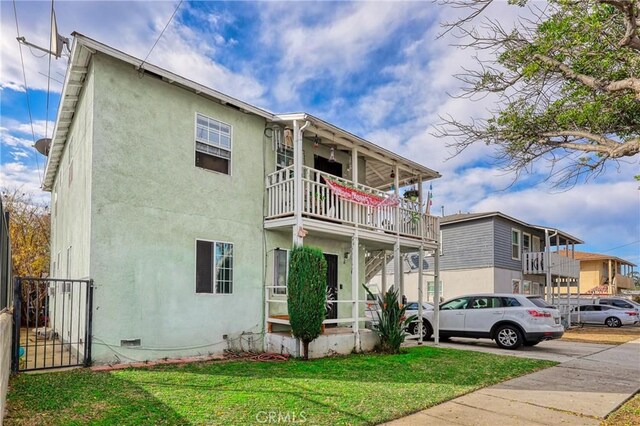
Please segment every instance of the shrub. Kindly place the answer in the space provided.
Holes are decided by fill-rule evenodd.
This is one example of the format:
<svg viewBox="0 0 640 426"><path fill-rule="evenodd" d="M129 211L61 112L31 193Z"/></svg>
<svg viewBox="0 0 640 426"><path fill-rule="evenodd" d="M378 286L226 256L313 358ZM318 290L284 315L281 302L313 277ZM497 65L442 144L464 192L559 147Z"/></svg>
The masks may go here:
<svg viewBox="0 0 640 426"><path fill-rule="evenodd" d="M326 279L327 263L321 250L307 246L301 246L291 249L289 266L287 306L293 335L303 342L304 359L308 359L308 344L321 334L322 323L325 318L326 306Z"/></svg>
<svg viewBox="0 0 640 426"><path fill-rule="evenodd" d="M401 345L408 334L406 330L410 323L416 319L415 315L408 317L406 315L406 307L398 302L398 291L393 289L381 295L373 295L365 284L365 289L371 298L375 300L377 307L376 312L378 319L378 326L376 331L380 338L380 348L382 352L393 354L399 353Z"/></svg>

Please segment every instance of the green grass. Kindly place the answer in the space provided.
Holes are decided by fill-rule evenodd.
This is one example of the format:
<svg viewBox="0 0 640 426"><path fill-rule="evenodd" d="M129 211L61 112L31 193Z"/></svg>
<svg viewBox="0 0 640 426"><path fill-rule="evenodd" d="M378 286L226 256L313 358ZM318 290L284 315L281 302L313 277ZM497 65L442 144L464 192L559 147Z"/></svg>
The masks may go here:
<svg viewBox="0 0 640 426"><path fill-rule="evenodd" d="M42 374L22 374L12 379L8 400L7 424L230 424L256 424L265 419L268 412L303 419L309 424L375 424L409 414L482 387L556 364L551 362L466 351L419 346L398 355L356 355L308 361L271 362L267 363L244 361L200 363L97 373L81 370Z"/></svg>

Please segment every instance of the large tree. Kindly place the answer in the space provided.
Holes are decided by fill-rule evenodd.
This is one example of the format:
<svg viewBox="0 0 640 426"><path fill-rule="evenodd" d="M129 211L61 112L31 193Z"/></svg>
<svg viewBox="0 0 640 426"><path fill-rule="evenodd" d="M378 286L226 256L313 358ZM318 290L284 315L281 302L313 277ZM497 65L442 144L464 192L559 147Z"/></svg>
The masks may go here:
<svg viewBox="0 0 640 426"><path fill-rule="evenodd" d="M13 274L20 276L39 277L45 277L49 275L50 244L50 215L48 207L45 203L37 202L31 193L25 192L20 188L2 188L1 193L5 210L9 215L9 221L12 257Z"/></svg>
<svg viewBox="0 0 640 426"><path fill-rule="evenodd" d="M622 160L637 161L635 157L640 151L640 0L551 0L547 2L512 0L508 3L528 7L527 18L522 18L511 28L505 28L496 16L489 16L491 0L442 0L446 5L467 11L460 20L445 24L446 31L455 34L463 48L475 49L478 66L465 69L458 77L463 83L462 97L473 99L492 94L498 94L496 106L487 118L460 118L453 113L446 117L436 133L440 136L453 136L456 154L478 142L496 147L498 162L505 168L519 173L528 172L536 160L548 160L551 164L549 176L558 184L573 185L579 180L597 176L608 164Z"/></svg>

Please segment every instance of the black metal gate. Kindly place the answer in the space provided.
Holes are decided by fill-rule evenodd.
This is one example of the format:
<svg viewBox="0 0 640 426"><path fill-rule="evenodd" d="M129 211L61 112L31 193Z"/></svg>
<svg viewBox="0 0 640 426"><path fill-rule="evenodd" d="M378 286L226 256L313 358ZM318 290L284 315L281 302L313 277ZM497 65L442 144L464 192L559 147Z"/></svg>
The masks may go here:
<svg viewBox="0 0 640 426"><path fill-rule="evenodd" d="M43 278L16 277L14 281L14 319L12 365L13 372L38 370L76 366L89 366L91 362L91 338L93 281Z"/></svg>

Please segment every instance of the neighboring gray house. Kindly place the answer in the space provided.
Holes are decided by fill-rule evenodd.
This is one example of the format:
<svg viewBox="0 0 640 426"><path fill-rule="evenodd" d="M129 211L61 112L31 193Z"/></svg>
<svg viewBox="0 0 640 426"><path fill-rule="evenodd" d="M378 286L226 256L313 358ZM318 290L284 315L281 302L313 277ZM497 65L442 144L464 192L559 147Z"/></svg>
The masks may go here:
<svg viewBox="0 0 640 426"><path fill-rule="evenodd" d="M145 62L76 33L67 70L44 180L44 189L52 193L51 271L53 277L94 279L92 358L99 363L218 353L230 346L296 352L296 343L289 335L286 299L288 251L295 243L321 247L328 262L328 285L332 299L325 326L342 328L343 333L327 333L311 346L312 356L332 351L348 353L375 344L374 334L364 329L364 272L373 252L384 250L399 253L438 248L439 218L425 214L419 203L391 198L388 192L439 177L438 173L306 113L277 115L238 100ZM51 295L53 304L55 297L74 297L69 293Z"/></svg>
<svg viewBox="0 0 640 426"><path fill-rule="evenodd" d="M469 293L488 293L499 292L549 295L548 291L565 294L567 283L572 293L577 293L580 265L578 260L573 259L574 246L584 242L556 228L532 225L499 212L462 213L446 216L440 219L441 241L440 261L441 295L446 299ZM404 293L409 300L417 300L417 268L411 267L403 274ZM426 300L432 300L433 288L432 282L428 288L424 288ZM379 274L370 280L370 285L381 286L382 279ZM551 282L553 286L547 286L546 282Z"/></svg>

